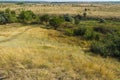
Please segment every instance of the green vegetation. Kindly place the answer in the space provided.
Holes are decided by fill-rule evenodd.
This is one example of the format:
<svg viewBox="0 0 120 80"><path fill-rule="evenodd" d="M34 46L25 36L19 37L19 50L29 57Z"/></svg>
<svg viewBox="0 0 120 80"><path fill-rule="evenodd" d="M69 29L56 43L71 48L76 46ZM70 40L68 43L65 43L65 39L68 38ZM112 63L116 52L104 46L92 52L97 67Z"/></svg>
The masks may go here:
<svg viewBox="0 0 120 80"><path fill-rule="evenodd" d="M102 39L98 41L94 41L91 45L91 51L95 53L99 53L101 55L105 57L109 56L114 57L120 59L120 48L119 50L120 46L120 29L113 28L107 27L100 27L102 28L99 27L97 28L95 28L95 30L103 34L104 37L100 38Z"/></svg>
<svg viewBox="0 0 120 80"><path fill-rule="evenodd" d="M5 11L0 12L0 22L1 24L12 23L18 22L26 24L36 23L34 24L39 23L40 25L41 21L44 26L44 23L48 25L48 26L52 26L54 29L58 29L59 27L59 30L64 32L65 34L69 36L80 37L85 40L87 41L91 41L91 45L90 50L94 53L96 53L106 57L107 56L109 56L119 58L120 56L120 52L119 48L120 42L120 34L119 36L120 29L115 27L119 25L119 24L114 22L114 25L112 24L113 22L110 23L110 21L103 19L94 19L89 17L88 19L87 14L87 9L84 10L83 18L81 15L78 15L72 16L68 14L60 16L51 16L47 14L43 15L37 15L35 14L31 11L24 11L24 10L19 13L21 14L16 15L15 11L11 11L10 9L6 9Z"/></svg>
<svg viewBox="0 0 120 80"><path fill-rule="evenodd" d="M18 17L19 17L19 21L23 23L29 23L34 22L35 18L36 20L36 15L31 11L21 11L21 12Z"/></svg>
<svg viewBox="0 0 120 80"><path fill-rule="evenodd" d="M55 15L44 14L44 13L40 14L42 11L41 9L46 12L48 11L44 7L48 8L49 10L48 12L52 10L50 9L54 6L54 11L58 9L56 2L54 5L47 5L39 4L40 5L29 4L22 5L20 4L14 6L18 6L25 7L29 8L21 11L20 9L5 9L0 12L0 68L0 79L2 78L10 80L66 80L120 80L120 62L119 64L120 56L120 22L114 21L115 20L106 19L102 17L90 16L91 13L94 9L92 4L90 9L85 5L77 5L82 7L86 6L83 12L81 12L81 8L75 7L71 9L61 7L59 4L59 8L65 11L71 10L72 15L70 14L62 14L58 11ZM31 8L33 5L37 12L33 10L31 12ZM77 15L73 13L78 9L79 14ZM42 7L40 9L39 11L38 8L41 5ZM102 9L99 5L98 9Z"/></svg>
<svg viewBox="0 0 120 80"><path fill-rule="evenodd" d="M74 22L74 18L68 14L64 15L63 16L64 20L67 22L75 23Z"/></svg>
<svg viewBox="0 0 120 80"><path fill-rule="evenodd" d="M105 19L101 19L100 18L99 23L105 23Z"/></svg>
<svg viewBox="0 0 120 80"><path fill-rule="evenodd" d="M77 25L80 23L80 20L77 18L76 17L74 22L76 26Z"/></svg>
<svg viewBox="0 0 120 80"><path fill-rule="evenodd" d="M65 21L63 19L58 17L55 17L50 20L50 25L54 27L54 29L56 29Z"/></svg>
<svg viewBox="0 0 120 80"><path fill-rule="evenodd" d="M3 13L0 13L0 24L5 24L7 22L5 17Z"/></svg>
<svg viewBox="0 0 120 80"><path fill-rule="evenodd" d="M15 11L11 11L9 8L4 11L0 12L0 23L3 24L8 23L12 23L17 22L17 19Z"/></svg>
<svg viewBox="0 0 120 80"><path fill-rule="evenodd" d="M16 3L16 5L23 5L25 3L21 2L17 2L19 3Z"/></svg>
<svg viewBox="0 0 120 80"><path fill-rule="evenodd" d="M17 19L15 11L11 11L9 8L5 10L4 15L6 18L8 23L12 23L17 22Z"/></svg>
<svg viewBox="0 0 120 80"><path fill-rule="evenodd" d="M46 14L40 17L40 20L43 24L45 22L47 25L50 19L50 16Z"/></svg>

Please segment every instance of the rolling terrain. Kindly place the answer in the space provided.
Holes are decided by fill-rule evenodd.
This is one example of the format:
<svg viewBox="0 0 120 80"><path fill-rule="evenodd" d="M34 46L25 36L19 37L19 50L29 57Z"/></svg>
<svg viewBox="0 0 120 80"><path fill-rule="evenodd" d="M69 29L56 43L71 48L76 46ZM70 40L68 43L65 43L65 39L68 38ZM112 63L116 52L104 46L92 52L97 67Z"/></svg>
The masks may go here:
<svg viewBox="0 0 120 80"><path fill-rule="evenodd" d="M73 42L78 42L78 39L74 37L68 36L66 36L60 32L55 30L49 29L44 29L44 25L23 25L18 23L14 23L12 24L0 25L0 78L4 80L119 80L120 78L120 66L119 62L115 59L111 58L103 58L100 56L95 56L90 53L91 52L86 52L83 50L83 46L82 45L88 44L81 40L79 38L79 43L83 44L79 46Z"/></svg>
<svg viewBox="0 0 120 80"><path fill-rule="evenodd" d="M120 43L120 3L62 3L29 3L0 3L0 80L120 80L120 49L119 51Z"/></svg>

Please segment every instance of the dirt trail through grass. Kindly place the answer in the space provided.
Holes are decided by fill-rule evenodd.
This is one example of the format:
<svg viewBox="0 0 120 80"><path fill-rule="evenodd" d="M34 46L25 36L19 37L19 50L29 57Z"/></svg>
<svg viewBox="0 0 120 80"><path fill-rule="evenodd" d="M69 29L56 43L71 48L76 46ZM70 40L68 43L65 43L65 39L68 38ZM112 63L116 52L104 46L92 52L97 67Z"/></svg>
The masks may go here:
<svg viewBox="0 0 120 80"><path fill-rule="evenodd" d="M99 56L91 56L86 53L82 50L81 46L71 45L72 42L66 43L66 42L74 40L72 39L74 38L70 38L57 31L51 29L51 30L44 29L39 27L40 26L36 27L31 25L32 26L16 27L12 27L12 26L3 30L0 30L0 35L3 36L5 35L5 38L0 40L0 73L4 72L3 73L3 75L0 75L0 78L6 78L6 80L111 80L116 79L114 80L119 80L120 63L115 60L108 58L105 59Z"/></svg>
<svg viewBox="0 0 120 80"><path fill-rule="evenodd" d="M23 34L30 29L32 28L26 28L24 31L20 32L19 33L14 35L9 38L4 40L0 40L0 43L2 43L10 41L17 38L19 36Z"/></svg>

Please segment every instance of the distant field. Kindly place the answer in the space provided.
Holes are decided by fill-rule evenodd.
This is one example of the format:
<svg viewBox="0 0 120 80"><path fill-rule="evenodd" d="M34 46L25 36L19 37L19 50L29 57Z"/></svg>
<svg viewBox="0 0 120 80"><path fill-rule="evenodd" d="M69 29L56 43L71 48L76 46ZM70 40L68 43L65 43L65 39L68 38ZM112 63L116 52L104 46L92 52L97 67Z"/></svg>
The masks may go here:
<svg viewBox="0 0 120 80"><path fill-rule="evenodd" d="M31 10L36 13L39 14L58 14L56 15L61 14L80 14L82 15L85 8L89 9L88 10L87 15L88 13L88 16L98 17L113 18L120 18L120 9L119 11L120 7L120 4L94 4L96 3L92 4L91 3L89 4L64 4L66 3L62 4L34 4L30 3L32 4L27 4L17 5L12 3L10 4L1 3L0 8L0 10L5 10L3 9L9 8L16 11L17 12L18 12L23 9L26 10Z"/></svg>

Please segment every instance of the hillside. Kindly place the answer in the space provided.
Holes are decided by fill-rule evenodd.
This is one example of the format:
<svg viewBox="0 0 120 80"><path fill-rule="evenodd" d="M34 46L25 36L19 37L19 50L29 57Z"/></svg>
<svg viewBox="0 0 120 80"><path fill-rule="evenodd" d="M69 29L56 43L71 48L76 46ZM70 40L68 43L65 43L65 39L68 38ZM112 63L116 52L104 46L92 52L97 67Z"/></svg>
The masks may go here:
<svg viewBox="0 0 120 80"><path fill-rule="evenodd" d="M74 37L69 37L64 35L60 32L55 30L49 29L44 29L42 25L24 25L16 23L12 23L14 24L0 25L0 78L5 78L5 80L119 80L120 78L120 66L119 62L115 59L111 58L103 58L100 56L93 55L89 52L84 52L83 48L82 47L84 46L77 46L76 44L72 44L78 39ZM85 41L79 40L80 43L85 45Z"/></svg>

